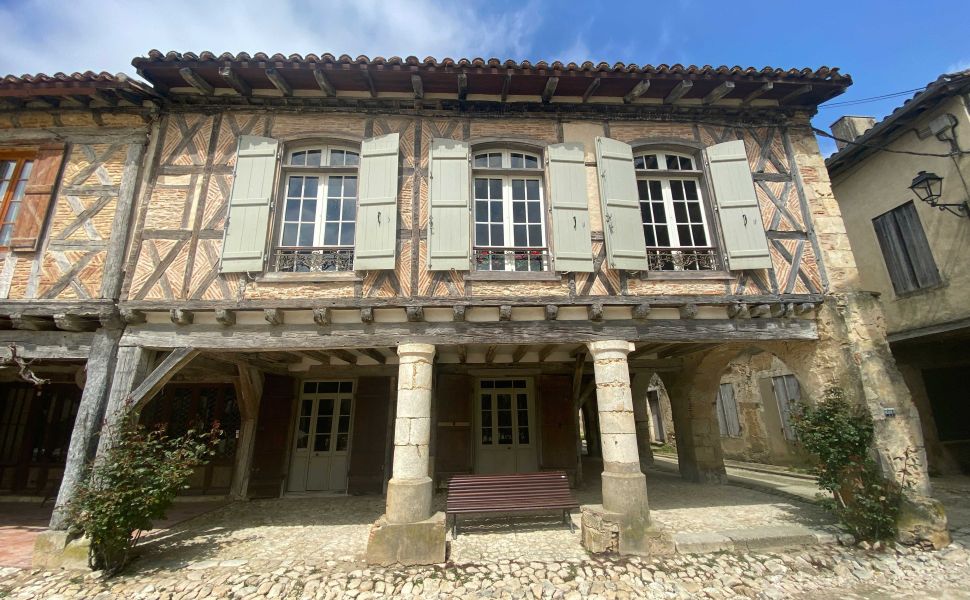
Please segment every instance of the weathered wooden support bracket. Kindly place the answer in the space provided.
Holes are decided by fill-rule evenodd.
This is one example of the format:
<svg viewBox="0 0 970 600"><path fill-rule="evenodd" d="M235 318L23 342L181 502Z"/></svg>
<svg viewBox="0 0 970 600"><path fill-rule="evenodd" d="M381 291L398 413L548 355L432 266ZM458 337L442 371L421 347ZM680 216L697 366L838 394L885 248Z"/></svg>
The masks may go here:
<svg viewBox="0 0 970 600"><path fill-rule="evenodd" d="M557 320L559 308L558 305L554 305L550 304L545 306L545 320Z"/></svg>
<svg viewBox="0 0 970 600"><path fill-rule="evenodd" d="M378 94L375 83L369 69L365 65L361 65L361 72L364 79L368 87L368 90L371 98L376 98Z"/></svg>
<svg viewBox="0 0 970 600"><path fill-rule="evenodd" d="M692 88L694 82L685 79L679 82L664 99L664 103L669 104L674 104L681 100Z"/></svg>
<svg viewBox="0 0 970 600"><path fill-rule="evenodd" d="M696 318L698 310L697 305L692 303L688 303L679 307L679 314L681 319L692 319Z"/></svg>
<svg viewBox="0 0 970 600"><path fill-rule="evenodd" d="M173 376L200 353L197 349L190 347L180 347L173 350L129 395L130 408L134 409L142 405L158 393Z"/></svg>
<svg viewBox="0 0 970 600"><path fill-rule="evenodd" d="M702 101L703 105L709 105L719 100L730 93L735 89L736 85L734 82L729 81L725 81L718 86L704 97Z"/></svg>
<svg viewBox="0 0 970 600"><path fill-rule="evenodd" d="M170 318L173 323L177 325L191 325L194 321L194 311L178 308L177 308L170 310Z"/></svg>
<svg viewBox="0 0 970 600"><path fill-rule="evenodd" d="M603 320L603 304L599 303L595 303L587 306L587 314L590 321L599 322Z"/></svg>
<svg viewBox="0 0 970 600"><path fill-rule="evenodd" d="M485 363L489 364L493 363L497 350L497 345L492 345L487 348L485 355Z"/></svg>
<svg viewBox="0 0 970 600"><path fill-rule="evenodd" d="M602 82L603 77L595 77L590 83L587 87L583 94L582 99L582 103L587 103L590 97L592 97L600 86Z"/></svg>
<svg viewBox="0 0 970 600"><path fill-rule="evenodd" d="M236 324L236 314L234 310L226 309L216 309L215 314L216 321L223 326L231 326Z"/></svg>
<svg viewBox="0 0 970 600"><path fill-rule="evenodd" d="M25 315L21 313L11 313L9 317L13 328L19 330L42 331L48 331L56 329L56 325L53 319L41 316Z"/></svg>
<svg viewBox="0 0 970 600"><path fill-rule="evenodd" d="M464 101L467 97L468 89L467 74L463 73L459 73L457 76L457 88L458 96L459 100Z"/></svg>
<svg viewBox="0 0 970 600"><path fill-rule="evenodd" d="M363 349L359 351L368 357L371 358L380 364L387 364L387 357L383 353L376 349L370 348Z"/></svg>
<svg viewBox="0 0 970 600"><path fill-rule="evenodd" d="M238 93L243 96L251 96L252 92L251 86L242 79L237 71L231 67L221 67L219 70L219 75Z"/></svg>
<svg viewBox="0 0 970 600"><path fill-rule="evenodd" d="M750 318L763 318L771 316L771 306L768 304L759 304L749 308Z"/></svg>
<svg viewBox="0 0 970 600"><path fill-rule="evenodd" d="M358 355L357 355L350 351L341 349L329 350L332 355L341 360L350 364L356 365L358 361Z"/></svg>
<svg viewBox="0 0 970 600"><path fill-rule="evenodd" d="M769 305L770 307L770 316L773 318L780 318L784 316L786 311L785 304L783 303L773 303Z"/></svg>
<svg viewBox="0 0 970 600"><path fill-rule="evenodd" d="M774 86L773 82L766 82L761 87L750 93L742 100L742 106L749 106L754 100L759 98L768 92L772 90Z"/></svg>
<svg viewBox="0 0 970 600"><path fill-rule="evenodd" d="M751 317L747 303L735 302L737 303L731 303L727 308L727 313L730 319L746 319Z"/></svg>
<svg viewBox="0 0 970 600"><path fill-rule="evenodd" d="M322 69L318 68L314 68L312 72L317 84L322 92L329 97L336 97L336 90L332 83L331 83Z"/></svg>
<svg viewBox="0 0 970 600"><path fill-rule="evenodd" d="M623 103L629 104L644 95L649 89L651 84L650 80L645 79L638 82L623 98Z"/></svg>
<svg viewBox="0 0 970 600"><path fill-rule="evenodd" d="M784 303L783 317L788 318L792 318L795 314L795 303Z"/></svg>
<svg viewBox="0 0 970 600"><path fill-rule="evenodd" d="M108 105L113 107L118 105L118 97L111 94L103 90L95 89L90 92L91 97L100 101Z"/></svg>
<svg viewBox="0 0 970 600"><path fill-rule="evenodd" d="M360 318L363 323L373 323L374 319L374 313L372 307L365 307L360 309Z"/></svg>
<svg viewBox="0 0 970 600"><path fill-rule="evenodd" d="M538 355L538 362L544 362L548 357L554 350L556 346L553 344L549 344L544 346L539 350Z"/></svg>
<svg viewBox="0 0 970 600"><path fill-rule="evenodd" d="M206 81L191 68L188 67L184 67L178 70L182 78L192 87L204 95L210 96L214 94L214 87Z"/></svg>
<svg viewBox="0 0 970 600"><path fill-rule="evenodd" d="M511 321L512 309L511 305L501 305L499 308L499 317L500 321Z"/></svg>
<svg viewBox="0 0 970 600"><path fill-rule="evenodd" d="M466 306L464 305L453 305L453 321L458 322L464 322L465 318Z"/></svg>
<svg viewBox="0 0 970 600"><path fill-rule="evenodd" d="M559 82L559 77L551 76L547 78L541 97L542 103L549 103L554 95Z"/></svg>
<svg viewBox="0 0 970 600"><path fill-rule="evenodd" d="M814 303L800 303L795 305L795 313L798 315L804 315L814 311L816 307Z"/></svg>
<svg viewBox="0 0 970 600"><path fill-rule="evenodd" d="M283 77L276 68L270 67L265 68L265 75L269 80L284 96L289 97L293 96L293 91L292 87Z"/></svg>
<svg viewBox="0 0 970 600"><path fill-rule="evenodd" d="M415 99L423 99L424 95L423 80L419 74L412 74L411 79L412 87Z"/></svg>
<svg viewBox="0 0 970 600"><path fill-rule="evenodd" d="M423 322L425 319L424 311L423 307L419 306L407 306L406 309L406 314L408 322Z"/></svg>
<svg viewBox="0 0 970 600"><path fill-rule="evenodd" d="M467 347L464 345L458 345L458 352L459 360L460 364L467 364Z"/></svg>
<svg viewBox="0 0 970 600"><path fill-rule="evenodd" d="M647 319L651 311L651 305L648 303L642 303L644 304L639 304L633 307L632 314L633 318L637 320L643 320Z"/></svg>
<svg viewBox="0 0 970 600"><path fill-rule="evenodd" d="M272 325L282 325L284 322L284 316L282 310L275 308L268 309L264 309L264 317L267 322Z"/></svg>
<svg viewBox="0 0 970 600"><path fill-rule="evenodd" d="M785 104L795 99L796 98L812 91L813 87L811 84L806 84L798 87L781 98L778 101L779 104Z"/></svg>
<svg viewBox="0 0 970 600"><path fill-rule="evenodd" d="M507 100L513 74L513 69L508 69L503 79L501 94L501 101L504 102Z"/></svg>
<svg viewBox="0 0 970 600"><path fill-rule="evenodd" d="M529 345L519 345L513 353L512 362L517 363L522 360L527 352L529 351L530 347Z"/></svg>
<svg viewBox="0 0 970 600"><path fill-rule="evenodd" d="M53 319L57 328L61 330L75 332L88 332L96 330L100 325L98 321L94 321L72 314L54 314Z"/></svg>
<svg viewBox="0 0 970 600"><path fill-rule="evenodd" d="M328 308L315 308L312 311L314 321L317 325L324 326L331 324L331 310Z"/></svg>
<svg viewBox="0 0 970 600"><path fill-rule="evenodd" d="M147 317L144 311L126 308L120 310L120 313L122 318L125 323L129 325L145 324Z"/></svg>

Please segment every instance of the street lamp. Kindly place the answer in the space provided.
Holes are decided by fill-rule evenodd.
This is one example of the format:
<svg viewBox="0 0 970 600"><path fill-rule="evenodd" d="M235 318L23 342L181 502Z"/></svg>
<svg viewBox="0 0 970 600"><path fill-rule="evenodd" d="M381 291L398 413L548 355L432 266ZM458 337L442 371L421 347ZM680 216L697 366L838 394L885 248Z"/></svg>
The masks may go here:
<svg viewBox="0 0 970 600"><path fill-rule="evenodd" d="M932 207L948 211L959 216L970 216L970 211L966 202L958 203L940 203L939 200L942 195L942 188L943 178L932 172L919 171L909 187L910 190L914 192L919 199Z"/></svg>

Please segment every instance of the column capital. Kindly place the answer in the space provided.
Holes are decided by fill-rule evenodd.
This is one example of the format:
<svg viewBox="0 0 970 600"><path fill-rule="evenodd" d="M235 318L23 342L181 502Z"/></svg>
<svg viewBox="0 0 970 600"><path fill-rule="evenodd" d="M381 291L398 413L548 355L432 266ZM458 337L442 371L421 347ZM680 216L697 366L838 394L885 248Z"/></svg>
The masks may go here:
<svg viewBox="0 0 970 600"><path fill-rule="evenodd" d="M429 361L433 359L437 348L433 344L415 343L402 343L397 346L397 353L400 358L409 357L423 358Z"/></svg>
<svg viewBox="0 0 970 600"><path fill-rule="evenodd" d="M602 341L587 342L587 346L591 353L594 360L609 359L622 359L635 349L634 343L623 340L606 340Z"/></svg>

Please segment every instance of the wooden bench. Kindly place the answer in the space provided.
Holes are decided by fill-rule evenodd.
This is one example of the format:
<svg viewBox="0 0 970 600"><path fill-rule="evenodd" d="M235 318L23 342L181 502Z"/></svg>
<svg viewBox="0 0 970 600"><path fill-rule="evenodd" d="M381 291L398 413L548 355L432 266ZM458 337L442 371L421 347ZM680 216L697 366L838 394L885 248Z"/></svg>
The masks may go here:
<svg viewBox="0 0 970 600"><path fill-rule="evenodd" d="M469 514L525 512L562 510L564 522L573 530L573 525L569 515L571 510L579 508L579 504L570 489L568 476L562 471L539 472L504 475L455 475L449 480L446 504L446 516L453 516L454 536L458 536L458 514Z"/></svg>

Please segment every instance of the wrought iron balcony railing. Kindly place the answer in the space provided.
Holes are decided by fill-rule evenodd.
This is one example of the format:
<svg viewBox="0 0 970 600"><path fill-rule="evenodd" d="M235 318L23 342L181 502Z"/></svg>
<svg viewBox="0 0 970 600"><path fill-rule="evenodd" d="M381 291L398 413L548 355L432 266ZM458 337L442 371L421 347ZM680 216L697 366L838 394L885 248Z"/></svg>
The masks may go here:
<svg viewBox="0 0 970 600"><path fill-rule="evenodd" d="M549 252L547 248L486 247L475 247L473 256L474 270L487 271L541 272L550 270Z"/></svg>
<svg viewBox="0 0 970 600"><path fill-rule="evenodd" d="M282 247L274 249L271 261L272 268L278 272L336 272L353 270L354 249L350 247Z"/></svg>
<svg viewBox="0 0 970 600"><path fill-rule="evenodd" d="M720 268L719 256L713 247L693 247L689 248L647 248L648 270L655 271L714 271Z"/></svg>

